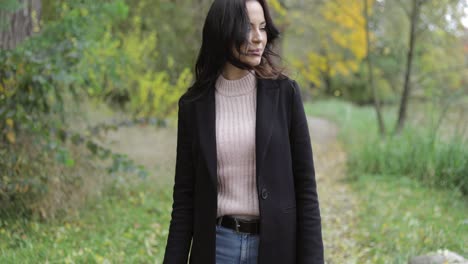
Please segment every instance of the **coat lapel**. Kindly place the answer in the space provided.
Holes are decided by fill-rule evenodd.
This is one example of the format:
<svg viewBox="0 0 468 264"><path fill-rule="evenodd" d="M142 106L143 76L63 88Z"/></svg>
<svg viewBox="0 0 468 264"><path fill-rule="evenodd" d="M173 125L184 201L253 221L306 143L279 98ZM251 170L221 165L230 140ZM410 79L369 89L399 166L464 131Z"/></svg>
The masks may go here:
<svg viewBox="0 0 468 264"><path fill-rule="evenodd" d="M278 84L273 80L257 78L257 99L255 143L256 141L256 174L261 177L261 171L264 161L267 148L270 142L273 124L272 119L277 110L279 94ZM214 186L217 187L217 160L216 137L216 133L215 92L213 85L202 98L196 102L196 115L198 127L201 154L205 161L212 181Z"/></svg>

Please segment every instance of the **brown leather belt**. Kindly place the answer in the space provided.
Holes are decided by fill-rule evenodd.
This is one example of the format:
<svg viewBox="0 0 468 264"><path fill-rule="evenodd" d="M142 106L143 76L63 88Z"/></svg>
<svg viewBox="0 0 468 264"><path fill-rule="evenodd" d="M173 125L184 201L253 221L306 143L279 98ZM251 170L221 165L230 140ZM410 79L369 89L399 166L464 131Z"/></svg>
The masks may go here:
<svg viewBox="0 0 468 264"><path fill-rule="evenodd" d="M228 215L223 215L225 216L218 217L217 220L217 224L222 226L233 230L237 232L253 234L259 234L260 230L260 223L258 219L247 220L245 219L236 218Z"/></svg>

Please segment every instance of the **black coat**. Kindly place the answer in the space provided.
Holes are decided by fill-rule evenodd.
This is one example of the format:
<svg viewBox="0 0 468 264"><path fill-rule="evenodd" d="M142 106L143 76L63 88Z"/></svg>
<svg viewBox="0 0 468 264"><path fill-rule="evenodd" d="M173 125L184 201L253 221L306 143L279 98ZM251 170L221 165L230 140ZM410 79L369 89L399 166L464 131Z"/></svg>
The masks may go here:
<svg viewBox="0 0 468 264"><path fill-rule="evenodd" d="M256 171L260 216L261 222L258 264L324 264L320 211L316 187L315 172L309 130L299 87L295 81L288 78L280 80L261 79L257 77L256 146ZM215 90L213 85L203 96L195 100L189 101L182 96L179 101L177 144L177 152L172 215L163 264L186 264L188 259L190 264L215 264L215 255L217 200L217 159L215 131Z"/></svg>

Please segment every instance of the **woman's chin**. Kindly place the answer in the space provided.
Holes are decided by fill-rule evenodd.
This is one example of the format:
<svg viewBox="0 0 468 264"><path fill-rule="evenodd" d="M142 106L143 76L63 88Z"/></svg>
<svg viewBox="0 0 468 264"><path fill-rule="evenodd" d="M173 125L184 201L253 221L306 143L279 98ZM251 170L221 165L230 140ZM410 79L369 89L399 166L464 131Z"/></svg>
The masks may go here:
<svg viewBox="0 0 468 264"><path fill-rule="evenodd" d="M250 59L246 61L247 64L253 67L255 67L259 65L260 65L261 61L261 57L257 58L259 59L255 58L248 58Z"/></svg>

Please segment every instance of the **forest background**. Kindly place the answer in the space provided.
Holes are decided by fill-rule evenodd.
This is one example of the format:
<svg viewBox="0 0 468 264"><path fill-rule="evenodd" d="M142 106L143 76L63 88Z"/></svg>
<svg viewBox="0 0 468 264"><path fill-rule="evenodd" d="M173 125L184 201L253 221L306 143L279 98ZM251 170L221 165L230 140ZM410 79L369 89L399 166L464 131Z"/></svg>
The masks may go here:
<svg viewBox="0 0 468 264"><path fill-rule="evenodd" d="M178 98L194 80L193 67L201 41L203 20L212 1L142 0L69 1L65 0L0 0L0 259L14 263L32 261L38 252L42 261L122 261L159 262L164 248L171 203L171 183L175 158L172 145L159 145L147 150L159 153L161 160L146 161L135 158L125 149L116 148L109 141L109 133L132 128L160 135L162 141L174 142ZM274 18L282 33L275 49L282 57L290 77L297 80L301 87L308 114L332 121L340 128L339 140L347 152L346 178L362 205L356 213L362 232L353 239L358 244L354 257L362 263L403 263L411 256L448 247L467 257L468 231L468 130L468 2L464 0L268 0ZM112 239L97 236L88 246L81 246L68 231L85 235L87 219L93 226L103 224L85 212L100 212L99 201L106 200L103 216L116 217L117 204L123 208L144 203L145 199L152 200L149 230L139 232L138 227L115 226L115 236L144 241L143 246L126 251L125 242L109 250ZM118 140L132 142L132 137L149 135L128 133ZM389 207L388 198L401 197L401 205ZM426 204L429 197L437 199Z"/></svg>

